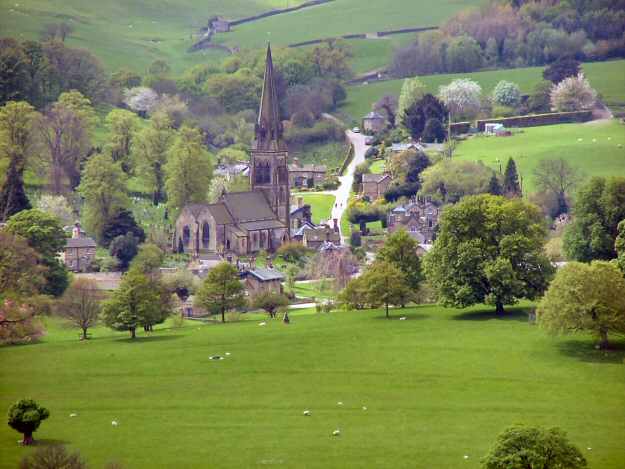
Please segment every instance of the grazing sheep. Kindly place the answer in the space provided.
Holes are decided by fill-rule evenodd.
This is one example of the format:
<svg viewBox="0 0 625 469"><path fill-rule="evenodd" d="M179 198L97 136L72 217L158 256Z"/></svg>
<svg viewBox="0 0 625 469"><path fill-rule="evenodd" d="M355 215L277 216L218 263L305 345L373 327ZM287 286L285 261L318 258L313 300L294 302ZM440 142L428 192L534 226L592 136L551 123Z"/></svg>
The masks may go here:
<svg viewBox="0 0 625 469"><path fill-rule="evenodd" d="M341 430L337 429L331 434L334 436L338 436L340 435L340 431Z"/></svg>

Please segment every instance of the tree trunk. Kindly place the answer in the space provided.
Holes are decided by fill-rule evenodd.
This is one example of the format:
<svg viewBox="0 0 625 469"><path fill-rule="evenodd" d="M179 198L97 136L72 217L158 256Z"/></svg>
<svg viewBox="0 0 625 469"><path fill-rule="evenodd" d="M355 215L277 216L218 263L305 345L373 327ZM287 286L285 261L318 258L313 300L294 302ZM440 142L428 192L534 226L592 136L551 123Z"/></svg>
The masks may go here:
<svg viewBox="0 0 625 469"><path fill-rule="evenodd" d="M29 433L24 433L23 439L22 441L22 445L27 446L32 445L34 442L34 440L32 436L32 432L27 432Z"/></svg>
<svg viewBox="0 0 625 469"><path fill-rule="evenodd" d="M503 304L501 301L497 301L496 304L496 314L499 316L503 315L505 313Z"/></svg>
<svg viewBox="0 0 625 469"><path fill-rule="evenodd" d="M131 338L131 339L135 339L136 337L136 329L137 328L134 327L130 328Z"/></svg>
<svg viewBox="0 0 625 469"><path fill-rule="evenodd" d="M82 328L83 333L82 336L82 340L87 340L87 328Z"/></svg>
<svg viewBox="0 0 625 469"><path fill-rule="evenodd" d="M387 303L385 303L386 317L387 318L389 318L389 304Z"/></svg>
<svg viewBox="0 0 625 469"><path fill-rule="evenodd" d="M599 347L601 350L605 350L609 348L608 336L608 332L607 329L601 328L599 331L600 338Z"/></svg>
<svg viewBox="0 0 625 469"><path fill-rule="evenodd" d="M222 308L222 313L221 311L222 319L222 323L223 323L227 322L225 320L225 308Z"/></svg>

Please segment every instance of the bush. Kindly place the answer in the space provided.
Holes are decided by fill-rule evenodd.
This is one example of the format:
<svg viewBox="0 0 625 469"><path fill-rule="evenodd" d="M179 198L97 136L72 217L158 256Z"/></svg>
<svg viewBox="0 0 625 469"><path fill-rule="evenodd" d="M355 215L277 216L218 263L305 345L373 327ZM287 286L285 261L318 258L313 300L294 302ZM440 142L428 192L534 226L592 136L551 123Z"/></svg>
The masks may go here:
<svg viewBox="0 0 625 469"><path fill-rule="evenodd" d="M350 244L352 248L357 248L361 246L362 244L362 240L360 231L355 230L351 232L350 240Z"/></svg>
<svg viewBox="0 0 625 469"><path fill-rule="evenodd" d="M24 457L20 463L19 468L22 469L86 469L87 466L80 456L79 452L71 453L67 452L64 446L60 445L53 445L40 447L33 453Z"/></svg>
<svg viewBox="0 0 625 469"><path fill-rule="evenodd" d="M296 263L300 262L312 252L307 248L300 243L296 242L288 242L281 245L276 252L277 256L281 257L283 259L288 262Z"/></svg>
<svg viewBox="0 0 625 469"><path fill-rule="evenodd" d="M491 110L491 114L493 118L503 118L515 116L517 113L514 108L502 105L494 105Z"/></svg>
<svg viewBox="0 0 625 469"><path fill-rule="evenodd" d="M444 128L440 120L433 118L429 118L426 123L422 135L422 140L427 143L442 143L446 137L446 133Z"/></svg>
<svg viewBox="0 0 625 469"><path fill-rule="evenodd" d="M373 159L379 155L379 149L377 146L373 146L366 150L365 157L367 159Z"/></svg>
<svg viewBox="0 0 625 469"><path fill-rule="evenodd" d="M570 77L563 80L552 89L550 97L552 110L560 112L578 111L592 108L596 102L597 94L582 73L574 77Z"/></svg>
<svg viewBox="0 0 625 469"><path fill-rule="evenodd" d="M109 251L110 255L116 257L119 262L119 266L122 270L126 270L132 260L138 254L138 239L130 233L123 236L118 236L111 242Z"/></svg>
<svg viewBox="0 0 625 469"><path fill-rule="evenodd" d="M328 176L321 186L322 189L330 191L331 190L337 190L340 185L340 181L338 177L334 175L330 175L332 176Z"/></svg>
<svg viewBox="0 0 625 469"><path fill-rule="evenodd" d="M285 140L290 144L303 145L309 143L324 143L330 141L340 141L344 140L344 129L334 122L326 121L322 121L309 128L303 128L292 126L285 132Z"/></svg>

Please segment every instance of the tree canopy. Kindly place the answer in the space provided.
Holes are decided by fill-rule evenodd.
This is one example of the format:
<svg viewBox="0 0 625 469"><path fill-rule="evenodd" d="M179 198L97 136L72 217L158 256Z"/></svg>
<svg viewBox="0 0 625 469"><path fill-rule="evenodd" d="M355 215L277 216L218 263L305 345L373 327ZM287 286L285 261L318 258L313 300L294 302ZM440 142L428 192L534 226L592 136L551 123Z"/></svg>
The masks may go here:
<svg viewBox="0 0 625 469"><path fill-rule="evenodd" d="M416 291L419 287L420 282L424 279L421 270L421 263L417 253L417 242L403 229L394 232L387 237L383 247L379 251L376 258L390 263L399 269L405 276L407 284L411 290Z"/></svg>
<svg viewBox="0 0 625 469"><path fill-rule="evenodd" d="M244 288L240 280L239 273L235 266L227 262L222 262L212 269L209 272L197 294L198 300L201 305L208 310L221 314L222 322L225 322L225 315L226 311L245 305Z"/></svg>
<svg viewBox="0 0 625 469"><path fill-rule="evenodd" d="M39 427L42 421L48 418L51 415L48 409L38 404L33 399L22 399L10 407L8 413L8 425L20 433L24 434L22 444L25 445L31 445L34 441L32 435Z"/></svg>
<svg viewBox="0 0 625 469"><path fill-rule="evenodd" d="M549 331L555 333L569 333L579 331L590 331L598 337L600 348L608 348L608 333L625 334L625 278L620 270L613 264L603 261L594 261L590 264L572 262L559 269L555 277L537 308L537 316L540 325Z"/></svg>
<svg viewBox="0 0 625 469"><path fill-rule="evenodd" d="M625 219L625 177L594 177L580 187L575 197L575 204L573 212L573 220L566 229L564 237L564 248L567 255L570 259L585 262L595 259L601 259L608 260L616 257L615 244L619 222Z"/></svg>
<svg viewBox="0 0 625 469"><path fill-rule="evenodd" d="M513 304L521 298L535 299L546 290L553 268L543 252L546 230L543 218L538 208L521 200L488 195L466 197L456 204L447 208L441 216L438 235L432 249L425 258L425 269L427 277L438 293L439 299L445 306L464 307L479 303L495 304L498 314L503 313L504 304Z"/></svg>

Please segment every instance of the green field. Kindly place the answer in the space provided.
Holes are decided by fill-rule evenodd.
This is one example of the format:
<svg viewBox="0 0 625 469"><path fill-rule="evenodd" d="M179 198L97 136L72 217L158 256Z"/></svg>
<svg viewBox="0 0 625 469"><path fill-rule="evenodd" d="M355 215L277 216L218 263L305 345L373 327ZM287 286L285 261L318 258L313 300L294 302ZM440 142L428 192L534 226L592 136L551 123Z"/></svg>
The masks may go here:
<svg viewBox="0 0 625 469"><path fill-rule="evenodd" d="M284 5L284 0L178 0L174 2L169 0L112 0L101 2L90 0L22 0L18 2L3 1L0 5L0 31L2 36L11 36L21 39L37 39L44 24L66 21L74 25L75 31L67 40L68 45L88 49L101 59L110 71L124 66L143 73L151 62L157 59L167 60L175 72L179 72L192 65L222 58L225 53L214 50L204 51L191 54L186 52L199 28L206 25L209 17L216 15L237 18L254 14ZM291 0L290 4L302 3L298 0Z"/></svg>
<svg viewBox="0 0 625 469"><path fill-rule="evenodd" d="M395 0L391 2L363 2L359 0L336 0L330 3L237 26L233 32L217 36L218 40L231 45L253 48L263 41L270 41L278 46L315 39L339 36L354 33L365 33L412 27L436 26L463 8L480 4L482 0L444 0L437 2L435 8L426 0Z"/></svg>
<svg viewBox="0 0 625 469"><path fill-rule="evenodd" d="M290 326L272 320L260 328L257 320L222 325L189 323L182 329L159 328L147 338L143 333L132 343L125 334L97 328L89 342L79 342L77 331L62 329L52 322L42 343L0 348L0 406L3 410L22 396L32 396L52 412L35 436L41 444L62 443L79 450L93 468L115 459L130 468L214 467L225 468L279 466L286 467L328 468L361 467L476 468L498 433L508 425L519 422L562 427L585 454L592 468L619 469L625 459L625 369L623 365L625 346L608 354L594 350L591 340L583 336L555 339L529 324L520 309L501 320L489 312L448 310L433 306L393 311L394 320L384 320L382 311L337 312L329 314L293 313ZM20 457L30 451L16 444L20 436L5 424L0 427L0 468L15 468ZM208 356L232 354L222 361L211 361ZM306 408L313 413L309 418L301 415ZM341 429L340 437L330 436L335 429Z"/></svg>
<svg viewBox="0 0 625 469"><path fill-rule="evenodd" d="M295 197L303 196L305 204L309 204L311 206L313 223L318 224L322 220L326 221L330 219L333 206L335 202L335 198L334 195L313 193L294 193Z"/></svg>
<svg viewBox="0 0 625 469"><path fill-rule="evenodd" d="M340 168L343 162L349 147L347 142L343 142L330 141L323 143L309 143L298 147L290 146L290 157L297 158L301 164L311 164L326 165L329 171Z"/></svg>
<svg viewBox="0 0 625 469"><path fill-rule="evenodd" d="M533 170L541 159L550 159L563 158L579 169L586 177L597 176L625 175L625 125L616 120L610 121L597 121L581 124L566 124L522 129L521 132L510 137L495 137L475 136L460 144L454 156L462 159L483 161L494 169L499 170L497 159L501 160L504 168L508 158L513 156L523 180L524 192L531 192L535 191ZM620 149L617 144L623 145Z"/></svg>
<svg viewBox="0 0 625 469"><path fill-rule="evenodd" d="M330 280L318 280L314 281L297 282L293 290L296 296L302 298L313 298L330 299L335 297L336 293L333 287L333 282Z"/></svg>
<svg viewBox="0 0 625 469"><path fill-rule="evenodd" d="M543 67L531 67L527 68L508 69L461 74L446 74L432 75L419 77L427 87L429 92L437 94L440 86L449 84L454 79L467 77L477 81L482 87L484 91L489 93L499 81L504 80L512 81L518 84L524 93L530 93L535 85L542 80ZM625 60L614 60L616 61L587 63L583 65L583 69L591 84L602 96L605 102L609 105L620 104L622 107L625 103ZM391 80L348 87L348 97L342 110L355 120L359 120L362 116L369 112L373 103L386 94L399 95L403 80Z"/></svg>

